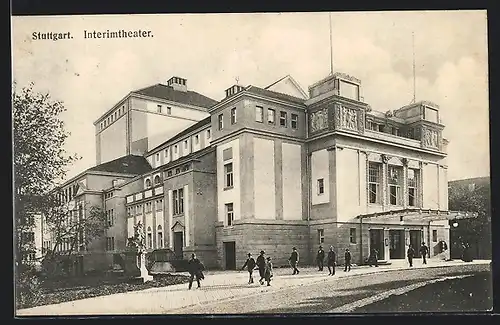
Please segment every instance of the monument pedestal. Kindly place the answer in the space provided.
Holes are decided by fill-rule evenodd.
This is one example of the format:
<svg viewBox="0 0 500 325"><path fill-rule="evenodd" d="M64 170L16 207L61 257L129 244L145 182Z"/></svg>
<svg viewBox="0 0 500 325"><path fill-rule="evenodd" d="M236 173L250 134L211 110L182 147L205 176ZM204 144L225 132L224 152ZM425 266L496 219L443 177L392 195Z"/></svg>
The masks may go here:
<svg viewBox="0 0 500 325"><path fill-rule="evenodd" d="M149 281L153 280L153 276L149 275L149 273L146 267L145 259L145 255L142 251L137 257L138 261L137 265L140 271L140 275L137 278L141 280L143 283Z"/></svg>

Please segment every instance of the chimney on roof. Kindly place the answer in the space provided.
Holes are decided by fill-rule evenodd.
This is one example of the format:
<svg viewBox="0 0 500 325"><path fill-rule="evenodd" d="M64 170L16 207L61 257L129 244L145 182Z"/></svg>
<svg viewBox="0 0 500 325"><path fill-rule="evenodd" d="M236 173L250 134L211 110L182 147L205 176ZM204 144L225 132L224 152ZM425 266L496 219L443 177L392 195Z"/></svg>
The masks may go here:
<svg viewBox="0 0 500 325"><path fill-rule="evenodd" d="M234 85L229 88L225 90L226 98L231 96L243 90L246 88L240 85Z"/></svg>
<svg viewBox="0 0 500 325"><path fill-rule="evenodd" d="M167 81L167 85L172 87L174 90L186 92L187 90L187 81L186 79L174 76Z"/></svg>

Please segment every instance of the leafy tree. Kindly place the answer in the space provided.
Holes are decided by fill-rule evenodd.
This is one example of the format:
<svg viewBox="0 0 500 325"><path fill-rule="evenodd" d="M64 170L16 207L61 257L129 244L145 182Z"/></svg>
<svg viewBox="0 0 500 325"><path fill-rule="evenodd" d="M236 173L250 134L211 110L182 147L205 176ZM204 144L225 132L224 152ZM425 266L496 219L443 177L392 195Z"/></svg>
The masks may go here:
<svg viewBox="0 0 500 325"><path fill-rule="evenodd" d="M14 82L12 90L13 146L14 198L15 250L15 261L16 279L20 281L33 271L33 265L25 258L29 253L34 251L33 242L28 234L33 231L35 216L42 214L51 206L51 200L48 194L65 176L69 165L79 157L68 155L64 148L65 141L69 135L64 128L64 124L60 117L65 108L62 102L52 100L49 94L35 92L33 83L19 90ZM17 291L21 290L19 281Z"/></svg>
<svg viewBox="0 0 500 325"><path fill-rule="evenodd" d="M71 258L75 253L86 250L89 244L95 239L103 236L108 225L104 211L98 206L91 205L87 202L82 202L81 209L68 203L61 204L55 192L50 198L51 202L44 217L45 231L50 237L51 246L46 248L45 254L43 262L46 267L51 267L57 266L61 262L66 265L71 262ZM56 270L60 272L66 270ZM53 268L50 270L55 271Z"/></svg>
<svg viewBox="0 0 500 325"><path fill-rule="evenodd" d="M476 218L458 221L460 235L464 240L471 241L481 247L477 247L478 251L491 252L491 195L489 182L477 182L473 188L467 184L460 186L454 186L450 188L449 197L449 209L456 211L465 211L478 213Z"/></svg>

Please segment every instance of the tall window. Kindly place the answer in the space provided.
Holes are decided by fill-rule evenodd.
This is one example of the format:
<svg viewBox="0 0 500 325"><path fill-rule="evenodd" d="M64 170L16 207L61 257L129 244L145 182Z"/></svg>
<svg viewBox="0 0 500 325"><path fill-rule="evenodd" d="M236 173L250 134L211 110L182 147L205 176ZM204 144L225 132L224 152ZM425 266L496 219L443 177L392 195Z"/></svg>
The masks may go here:
<svg viewBox="0 0 500 325"><path fill-rule="evenodd" d="M114 237L106 237L106 250L109 251L113 251L114 249Z"/></svg>
<svg viewBox="0 0 500 325"><path fill-rule="evenodd" d="M182 214L184 212L183 209L183 188L177 190L173 190L173 211L174 215Z"/></svg>
<svg viewBox="0 0 500 325"><path fill-rule="evenodd" d="M167 107L167 114L170 115L171 115L171 107Z"/></svg>
<svg viewBox="0 0 500 325"><path fill-rule="evenodd" d="M432 240L433 242L437 242L437 230L433 230L432 233Z"/></svg>
<svg viewBox="0 0 500 325"><path fill-rule="evenodd" d="M255 108L255 120L258 122L263 122L263 107L257 106Z"/></svg>
<svg viewBox="0 0 500 325"><path fill-rule="evenodd" d="M233 203L227 203L226 205L225 203L226 218L227 226L232 226L234 221L234 214L233 207Z"/></svg>
<svg viewBox="0 0 500 325"><path fill-rule="evenodd" d="M198 145L199 143L199 135L195 135L195 144Z"/></svg>
<svg viewBox="0 0 500 325"><path fill-rule="evenodd" d="M236 122L236 108L232 108L231 111L231 124L235 124Z"/></svg>
<svg viewBox="0 0 500 325"><path fill-rule="evenodd" d="M218 129L221 130L223 129L223 114L219 114L221 115L218 115Z"/></svg>
<svg viewBox="0 0 500 325"><path fill-rule="evenodd" d="M153 245L152 240L152 232L151 227L148 227L147 230L147 246L150 250L151 249Z"/></svg>
<svg viewBox="0 0 500 325"><path fill-rule="evenodd" d="M145 204L145 213L150 213L152 210L152 202L149 202Z"/></svg>
<svg viewBox="0 0 500 325"><path fill-rule="evenodd" d="M402 205L401 198L401 187L402 177L403 171L401 167L397 166L388 166L388 176L389 198L389 205Z"/></svg>
<svg viewBox="0 0 500 325"><path fill-rule="evenodd" d="M233 165L232 163L228 163L224 165L225 184L225 186L226 188L231 187L233 187Z"/></svg>
<svg viewBox="0 0 500 325"><path fill-rule="evenodd" d="M162 111L162 105L157 105L157 112L161 113Z"/></svg>
<svg viewBox="0 0 500 325"><path fill-rule="evenodd" d="M418 170L412 169L408 169L408 176L407 180L408 188L408 205L411 206L417 206L418 190Z"/></svg>
<svg viewBox="0 0 500 325"><path fill-rule="evenodd" d="M350 228L350 242L351 244L355 244L356 242L356 228Z"/></svg>
<svg viewBox="0 0 500 325"><path fill-rule="evenodd" d="M273 124L274 126L275 122L275 110L271 109L268 109L268 124Z"/></svg>
<svg viewBox="0 0 500 325"><path fill-rule="evenodd" d="M376 204L380 204L381 202L380 197L381 199L381 167L382 165L378 163L370 162L368 171L369 175L368 183L369 203Z"/></svg>
<svg viewBox="0 0 500 325"><path fill-rule="evenodd" d="M158 230L157 235L157 247L159 248L163 248L163 239L162 226L160 225L158 225L157 230Z"/></svg>
<svg viewBox="0 0 500 325"><path fill-rule="evenodd" d="M287 113L282 111L280 113L280 126L287 127Z"/></svg>
<svg viewBox="0 0 500 325"><path fill-rule="evenodd" d="M157 200L156 203L156 211L162 211L163 209L163 200L161 199L159 200Z"/></svg>
<svg viewBox="0 0 500 325"><path fill-rule="evenodd" d="M114 222L114 209L112 209L107 211L107 222L109 227L113 226Z"/></svg>
<svg viewBox="0 0 500 325"><path fill-rule="evenodd" d="M324 179L322 178L320 179L318 179L317 182L318 195L320 195L324 193Z"/></svg>
<svg viewBox="0 0 500 325"><path fill-rule="evenodd" d="M296 114L291 114L291 125L292 129L297 129L298 127L298 115Z"/></svg>
<svg viewBox="0 0 500 325"><path fill-rule="evenodd" d="M211 135L210 129L208 130L207 131L206 135L207 139L210 139Z"/></svg>
<svg viewBox="0 0 500 325"><path fill-rule="evenodd" d="M318 235L319 245L325 244L324 243L324 239L325 241L324 234L324 229L318 229Z"/></svg>

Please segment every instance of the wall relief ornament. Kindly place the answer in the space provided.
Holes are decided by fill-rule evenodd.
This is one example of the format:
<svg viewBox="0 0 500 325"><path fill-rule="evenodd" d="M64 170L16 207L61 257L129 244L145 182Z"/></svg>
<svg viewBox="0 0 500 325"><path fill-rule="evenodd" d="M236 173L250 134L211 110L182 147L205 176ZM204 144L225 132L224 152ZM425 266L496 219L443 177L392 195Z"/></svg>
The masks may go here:
<svg viewBox="0 0 500 325"><path fill-rule="evenodd" d="M386 164L388 163L391 157L387 155L383 154L382 153L381 158L383 163Z"/></svg>
<svg viewBox="0 0 500 325"><path fill-rule="evenodd" d="M408 166L408 159L406 158L402 158L402 162L404 166Z"/></svg>
<svg viewBox="0 0 500 325"><path fill-rule="evenodd" d="M348 129L357 131L358 129L358 118L357 111L354 109L348 108L344 106L342 106L341 113L341 123L342 127Z"/></svg>
<svg viewBox="0 0 500 325"><path fill-rule="evenodd" d="M438 132L434 130L425 128L427 129L423 129L423 138L422 136L423 145L426 147L438 148L439 142L438 138L439 140Z"/></svg>
<svg viewBox="0 0 500 325"><path fill-rule="evenodd" d="M328 110L325 108L312 113L311 114L310 116L311 120L311 132L315 132L324 129L328 126Z"/></svg>

